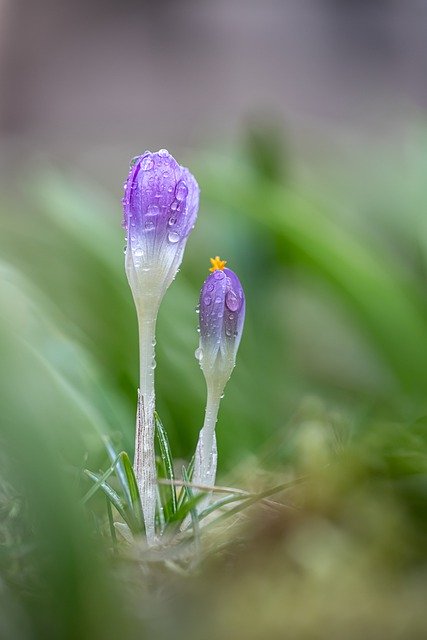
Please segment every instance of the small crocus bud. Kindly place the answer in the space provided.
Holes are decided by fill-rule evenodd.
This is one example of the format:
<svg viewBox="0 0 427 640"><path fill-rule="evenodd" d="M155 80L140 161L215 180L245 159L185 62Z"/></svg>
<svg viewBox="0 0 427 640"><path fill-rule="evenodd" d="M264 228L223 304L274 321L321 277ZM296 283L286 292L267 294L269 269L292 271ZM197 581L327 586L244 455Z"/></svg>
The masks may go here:
<svg viewBox="0 0 427 640"><path fill-rule="evenodd" d="M200 295L199 312L200 344L196 354L208 384L223 388L231 374L235 364L236 356L242 334L245 314L245 297L240 281L234 272L224 266L227 264L218 257L211 259L211 273L204 282Z"/></svg>
<svg viewBox="0 0 427 640"><path fill-rule="evenodd" d="M148 151L133 159L125 186L123 202L123 225L127 232L126 265L127 276L136 302L142 294L147 304L147 298L151 297L159 303L163 295L175 276L180 265L188 236L196 223L199 200L199 188L195 179L187 169L179 165L169 152L163 149L155 153Z"/></svg>
<svg viewBox="0 0 427 640"><path fill-rule="evenodd" d="M207 398L204 425L200 432L195 457L195 463L193 479L195 483L211 487L215 482L217 455L215 431L220 402L225 387L234 367L243 329L245 313L245 297L240 281L234 272L225 267L226 263L217 256L212 261L211 273L205 281L201 291L199 309L199 321L200 341L196 354L205 377L207 388ZM206 501L199 504L198 511L202 510Z"/></svg>

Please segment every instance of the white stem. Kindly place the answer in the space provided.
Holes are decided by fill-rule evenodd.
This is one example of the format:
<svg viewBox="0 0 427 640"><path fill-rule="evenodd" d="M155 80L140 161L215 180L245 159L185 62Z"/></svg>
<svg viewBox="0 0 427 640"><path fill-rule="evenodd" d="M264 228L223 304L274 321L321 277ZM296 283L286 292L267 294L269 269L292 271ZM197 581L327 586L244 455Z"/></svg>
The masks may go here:
<svg viewBox="0 0 427 640"><path fill-rule="evenodd" d="M221 391L214 387L208 386L204 425L200 432L195 457L195 467L193 477L194 482L211 486L215 485L216 469L216 456L215 429L217 421L221 395Z"/></svg>
<svg viewBox="0 0 427 640"><path fill-rule="evenodd" d="M207 383L207 398L204 423L200 432L195 454L194 472L192 478L192 484L199 484L208 487L213 487L215 483L217 464L217 448L215 430L223 387L213 386ZM199 501L196 507L197 513L201 513L209 503L211 497L210 493L206 492L206 496ZM188 515L184 520L181 526L181 530L184 530L190 526L192 520ZM200 491L194 490L196 496Z"/></svg>
<svg viewBox="0 0 427 640"><path fill-rule="evenodd" d="M147 543L152 546L155 542L155 518L157 494L157 480L154 437L155 433L154 415L155 405L154 373L155 361L155 332L157 309L143 312L138 309L140 361L140 383L135 442L135 449L134 468L140 495L146 531Z"/></svg>

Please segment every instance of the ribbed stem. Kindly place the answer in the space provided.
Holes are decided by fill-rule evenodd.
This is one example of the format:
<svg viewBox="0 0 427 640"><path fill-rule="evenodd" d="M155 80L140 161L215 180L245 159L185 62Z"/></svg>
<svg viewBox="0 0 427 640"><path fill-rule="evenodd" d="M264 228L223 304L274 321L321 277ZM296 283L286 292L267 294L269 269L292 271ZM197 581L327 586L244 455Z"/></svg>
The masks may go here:
<svg viewBox="0 0 427 640"><path fill-rule="evenodd" d="M138 311L140 363L140 374L139 403L136 428L134 468L140 495L146 531L147 543L152 546L155 541L155 520L157 493L157 479L154 442L155 434L154 414L155 404L154 372L155 362L155 333L157 309Z"/></svg>

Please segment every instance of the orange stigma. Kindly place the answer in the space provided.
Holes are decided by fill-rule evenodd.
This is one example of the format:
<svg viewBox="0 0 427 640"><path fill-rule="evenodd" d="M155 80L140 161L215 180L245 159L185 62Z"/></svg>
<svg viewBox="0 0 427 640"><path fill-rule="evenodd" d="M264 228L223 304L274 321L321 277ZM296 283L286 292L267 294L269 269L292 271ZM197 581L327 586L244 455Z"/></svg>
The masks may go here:
<svg viewBox="0 0 427 640"><path fill-rule="evenodd" d="M214 257L216 258L210 258L210 260L212 267L208 270L212 272L213 272L217 270L223 270L228 261L222 260L221 260L219 256Z"/></svg>

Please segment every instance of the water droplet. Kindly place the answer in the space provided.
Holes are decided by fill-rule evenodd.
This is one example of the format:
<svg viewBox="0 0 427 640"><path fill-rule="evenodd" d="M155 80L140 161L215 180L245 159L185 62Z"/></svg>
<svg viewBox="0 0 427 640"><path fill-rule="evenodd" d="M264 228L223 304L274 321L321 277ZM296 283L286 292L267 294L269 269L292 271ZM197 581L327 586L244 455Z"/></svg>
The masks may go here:
<svg viewBox="0 0 427 640"><path fill-rule="evenodd" d="M221 394L220 398L222 398L220 399L224 398L224 394L225 393Z"/></svg>
<svg viewBox="0 0 427 640"><path fill-rule="evenodd" d="M228 316L229 319L232 320L234 319L234 314L230 313Z"/></svg>
<svg viewBox="0 0 427 640"><path fill-rule="evenodd" d="M168 191L170 194L173 190L173 187L171 186L168 187Z"/></svg>
<svg viewBox="0 0 427 640"><path fill-rule="evenodd" d="M145 171L151 170L154 164L152 157L150 156L152 155L147 155L141 160L141 164L140 165L142 170Z"/></svg>
<svg viewBox="0 0 427 640"><path fill-rule="evenodd" d="M179 241L180 237L180 235L176 232L170 232L168 236L168 240L172 243L176 243Z"/></svg>
<svg viewBox="0 0 427 640"><path fill-rule="evenodd" d="M176 211L178 209L179 203L177 201L173 201L170 207L172 211Z"/></svg>
<svg viewBox="0 0 427 640"><path fill-rule="evenodd" d="M204 304L207 306L209 306L211 304L212 300L212 298L208 295L206 295L203 300Z"/></svg>
<svg viewBox="0 0 427 640"><path fill-rule="evenodd" d="M214 273L214 277L216 280L220 280L224 278L224 274L222 270L216 270Z"/></svg>
<svg viewBox="0 0 427 640"><path fill-rule="evenodd" d="M156 215L159 213L159 209L158 205L154 204L150 204L147 209L147 215L155 216Z"/></svg>
<svg viewBox="0 0 427 640"><path fill-rule="evenodd" d="M211 291L209 292L213 291L214 287L215 286L211 283L210 282L207 286L207 291Z"/></svg>
<svg viewBox="0 0 427 640"><path fill-rule="evenodd" d="M160 149L158 153L159 156L164 158L169 156L169 152L165 149Z"/></svg>
<svg viewBox="0 0 427 640"><path fill-rule="evenodd" d="M171 216L168 221L168 225L171 226L175 225L177 221L177 219L175 217Z"/></svg>
<svg viewBox="0 0 427 640"><path fill-rule="evenodd" d="M215 298L215 303L217 304L221 303L222 300L221 297L220 298L219 296Z"/></svg>
<svg viewBox="0 0 427 640"><path fill-rule="evenodd" d="M130 162L130 168L132 168L137 162L139 158L139 156L136 156L132 158Z"/></svg>
<svg viewBox="0 0 427 640"><path fill-rule="evenodd" d="M156 367L156 361L154 357L151 363L151 368L153 371Z"/></svg>
<svg viewBox="0 0 427 640"><path fill-rule="evenodd" d="M225 330L226 336L230 337L232 336L232 332L230 328L226 328L226 332Z"/></svg>
<svg viewBox="0 0 427 640"><path fill-rule="evenodd" d="M230 311L237 311L239 307L239 301L237 297L234 292L230 290L230 291L227 292L225 300L226 305Z"/></svg>
<svg viewBox="0 0 427 640"><path fill-rule="evenodd" d="M199 361L200 362L203 358L203 351L201 347L198 347L195 351L195 356Z"/></svg>
<svg viewBox="0 0 427 640"><path fill-rule="evenodd" d="M163 173L163 177L166 178L169 176L169 171L164 171Z"/></svg>
<svg viewBox="0 0 427 640"><path fill-rule="evenodd" d="M147 220L145 223L145 229L149 231L154 229L155 228L155 224L153 220Z"/></svg>
<svg viewBox="0 0 427 640"><path fill-rule="evenodd" d="M176 199L179 201L183 201L186 197L188 193L188 188L185 182L183 181L179 181L176 187L175 194Z"/></svg>
<svg viewBox="0 0 427 640"><path fill-rule="evenodd" d="M141 257L143 254L143 250L140 248L136 248L134 251L134 255L137 257Z"/></svg>

